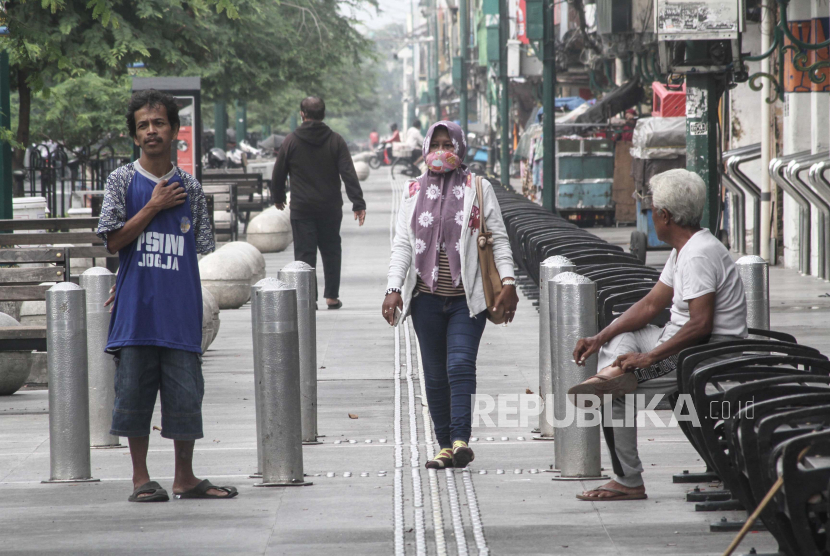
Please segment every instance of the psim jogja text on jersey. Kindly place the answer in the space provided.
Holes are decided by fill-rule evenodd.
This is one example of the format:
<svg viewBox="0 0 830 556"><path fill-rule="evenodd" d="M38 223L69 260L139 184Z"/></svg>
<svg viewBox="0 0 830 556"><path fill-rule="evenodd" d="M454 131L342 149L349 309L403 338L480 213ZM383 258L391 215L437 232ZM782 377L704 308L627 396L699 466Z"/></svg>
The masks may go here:
<svg viewBox="0 0 830 556"><path fill-rule="evenodd" d="M165 269L179 270L178 258L183 255L184 239L183 235L149 231L141 233L137 240L136 250L139 254L138 267L153 267Z"/></svg>

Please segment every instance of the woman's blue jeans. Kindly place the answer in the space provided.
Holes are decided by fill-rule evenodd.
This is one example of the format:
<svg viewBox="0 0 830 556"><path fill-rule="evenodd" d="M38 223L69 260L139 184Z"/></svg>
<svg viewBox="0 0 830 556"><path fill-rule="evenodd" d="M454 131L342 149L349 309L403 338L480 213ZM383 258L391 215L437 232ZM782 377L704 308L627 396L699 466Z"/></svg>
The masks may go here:
<svg viewBox="0 0 830 556"><path fill-rule="evenodd" d="M486 323L486 311L471 319L469 311L465 296L446 297L421 293L411 301L413 325L419 341L423 365L426 395L435 430L436 437L441 448L450 448L455 440L470 441L473 397L476 390L476 359L481 337Z"/></svg>

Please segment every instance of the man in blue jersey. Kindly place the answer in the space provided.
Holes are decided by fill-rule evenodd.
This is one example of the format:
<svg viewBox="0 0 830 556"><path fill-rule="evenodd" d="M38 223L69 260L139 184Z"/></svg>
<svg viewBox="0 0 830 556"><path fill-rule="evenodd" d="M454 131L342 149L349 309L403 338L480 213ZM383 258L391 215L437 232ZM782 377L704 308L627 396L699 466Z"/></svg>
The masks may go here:
<svg viewBox="0 0 830 556"><path fill-rule="evenodd" d="M127 121L131 137L141 150L140 159L115 170L108 178L97 232L111 253L118 252L120 264L106 350L116 355L115 401L111 434L128 437L133 466L133 493L128 500L136 502L167 501L169 497L165 489L150 478L146 463L152 414L158 391L161 397L161 436L174 440L175 456L175 474L172 489L176 498L232 498L238 493L234 487L217 487L195 477L191 466L195 440L203 437L201 407L204 388L201 363L202 300L197 254L212 251L215 247L204 195L198 180L171 164L171 145L179 130L178 108L173 97L153 89L134 93L128 108Z"/></svg>

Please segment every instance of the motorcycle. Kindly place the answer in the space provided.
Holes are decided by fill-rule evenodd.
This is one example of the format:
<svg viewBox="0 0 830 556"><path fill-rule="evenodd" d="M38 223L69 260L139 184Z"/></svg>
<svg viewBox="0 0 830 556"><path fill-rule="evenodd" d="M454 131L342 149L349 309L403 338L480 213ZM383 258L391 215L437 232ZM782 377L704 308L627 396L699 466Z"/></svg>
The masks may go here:
<svg viewBox="0 0 830 556"><path fill-rule="evenodd" d="M389 166L393 164L394 160L389 157L388 151L392 143L385 142L381 142L375 150L372 156L368 160L367 162L371 169L375 170L383 166Z"/></svg>

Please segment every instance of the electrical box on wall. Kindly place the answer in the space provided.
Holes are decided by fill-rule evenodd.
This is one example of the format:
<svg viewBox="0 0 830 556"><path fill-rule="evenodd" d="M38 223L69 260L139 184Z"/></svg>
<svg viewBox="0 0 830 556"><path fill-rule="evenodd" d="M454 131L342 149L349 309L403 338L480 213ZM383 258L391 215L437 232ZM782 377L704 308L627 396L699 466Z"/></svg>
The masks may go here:
<svg viewBox="0 0 830 556"><path fill-rule="evenodd" d="M741 32L745 31L745 5L743 0L699 0L692 2L685 0L655 0L655 29L659 40L663 41L736 40Z"/></svg>

